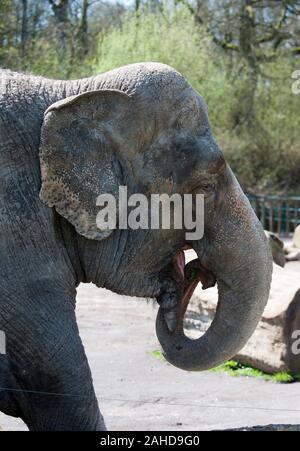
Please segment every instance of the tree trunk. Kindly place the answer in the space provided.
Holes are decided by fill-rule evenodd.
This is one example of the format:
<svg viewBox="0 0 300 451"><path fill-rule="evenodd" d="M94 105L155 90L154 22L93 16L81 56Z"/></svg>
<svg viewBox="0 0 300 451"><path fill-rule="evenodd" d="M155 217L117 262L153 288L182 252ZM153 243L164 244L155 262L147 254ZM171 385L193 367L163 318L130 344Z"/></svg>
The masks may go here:
<svg viewBox="0 0 300 451"><path fill-rule="evenodd" d="M255 121L254 102L255 94L257 87L259 68L256 59L254 42L256 34L254 12L252 6L253 0L241 0L239 36L239 47L243 58L246 64L245 78L241 94L243 100L242 104L246 107L245 108L240 119L241 124L236 125L242 125L244 124L251 127Z"/></svg>
<svg viewBox="0 0 300 451"><path fill-rule="evenodd" d="M88 9L90 5L89 0L83 0L82 8L82 12L81 19L77 35L79 43L79 50L78 55L79 57L86 56L89 50L88 33Z"/></svg>
<svg viewBox="0 0 300 451"><path fill-rule="evenodd" d="M58 32L58 53L59 63L62 65L66 65L67 48L70 22L69 24L69 16L68 12L69 4L69 0L60 0L56 4L54 0L49 0L51 6L56 20Z"/></svg>
<svg viewBox="0 0 300 451"><path fill-rule="evenodd" d="M27 14L28 8L28 1L26 0L22 0L22 15L21 34L21 54L22 58L24 58L26 54L26 47L28 36L28 18Z"/></svg>

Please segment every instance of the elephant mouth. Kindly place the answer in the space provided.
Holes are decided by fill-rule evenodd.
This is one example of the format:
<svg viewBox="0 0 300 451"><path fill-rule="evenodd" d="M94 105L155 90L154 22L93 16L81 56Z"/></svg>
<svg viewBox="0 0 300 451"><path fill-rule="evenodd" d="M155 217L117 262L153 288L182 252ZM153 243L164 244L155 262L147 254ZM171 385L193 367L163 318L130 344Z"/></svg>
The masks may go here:
<svg viewBox="0 0 300 451"><path fill-rule="evenodd" d="M212 287L216 284L216 276L208 269L202 263L199 258L194 259L188 262L186 260L184 251L192 248L190 246L185 246L178 251L172 259L171 264L176 273L177 277L180 281L180 285L181 289L177 291L177 297L179 292L175 305L170 304L169 296L164 293L157 299L164 312L164 316L169 329L172 332L178 331L183 329L183 320L190 300L199 282L201 282L203 290ZM168 302L164 302L167 297Z"/></svg>

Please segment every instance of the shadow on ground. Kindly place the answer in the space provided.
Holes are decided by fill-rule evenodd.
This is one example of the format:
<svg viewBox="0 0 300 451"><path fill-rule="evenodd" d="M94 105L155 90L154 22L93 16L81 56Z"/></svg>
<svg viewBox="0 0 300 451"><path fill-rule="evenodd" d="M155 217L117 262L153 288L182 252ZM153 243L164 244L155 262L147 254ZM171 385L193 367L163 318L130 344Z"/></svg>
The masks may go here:
<svg viewBox="0 0 300 451"><path fill-rule="evenodd" d="M241 428L233 429L228 429L228 431L257 431L261 432L266 431L286 431L300 431L300 425L279 424L269 424L271 425L261 426L257 426Z"/></svg>

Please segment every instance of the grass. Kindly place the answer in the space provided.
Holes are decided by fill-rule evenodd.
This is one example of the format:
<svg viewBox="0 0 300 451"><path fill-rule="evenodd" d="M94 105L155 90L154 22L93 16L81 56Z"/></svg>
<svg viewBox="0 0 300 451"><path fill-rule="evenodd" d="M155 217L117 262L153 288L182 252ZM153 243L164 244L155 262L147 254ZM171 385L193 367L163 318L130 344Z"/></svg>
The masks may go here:
<svg viewBox="0 0 300 451"><path fill-rule="evenodd" d="M233 377L252 377L261 379L267 381L271 381L279 383L289 383L300 382L300 374L292 374L288 372L281 372L273 374L267 373L253 367L244 365L235 361L231 360L211 370L212 372L217 373L225 372L227 374ZM161 360L165 360L164 359L162 352L158 350L153 350L150 354L155 357Z"/></svg>
<svg viewBox="0 0 300 451"><path fill-rule="evenodd" d="M242 365L241 363L231 360L211 370L213 372L224 372L229 375L235 377L245 376L248 377L253 377L265 380L266 381L270 381L282 383L291 383L300 381L300 375L295 375L288 372L281 372L273 374L267 373L256 368L250 366Z"/></svg>
<svg viewBox="0 0 300 451"><path fill-rule="evenodd" d="M151 351L150 354L151 355L161 360L165 360L163 355L161 351L157 350L153 350L155 351Z"/></svg>

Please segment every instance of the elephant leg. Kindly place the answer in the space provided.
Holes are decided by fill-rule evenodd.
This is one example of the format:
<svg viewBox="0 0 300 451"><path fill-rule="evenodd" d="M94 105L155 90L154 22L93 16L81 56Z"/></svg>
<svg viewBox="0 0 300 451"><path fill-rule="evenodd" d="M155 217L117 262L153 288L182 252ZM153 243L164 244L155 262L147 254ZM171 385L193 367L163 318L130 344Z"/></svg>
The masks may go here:
<svg viewBox="0 0 300 451"><path fill-rule="evenodd" d="M67 396L37 395L32 394L26 407L23 412L22 419L27 425L30 431L106 431L104 420L99 410L96 398L94 392L84 398ZM47 401L41 399L42 397L47 398Z"/></svg>
<svg viewBox="0 0 300 451"><path fill-rule="evenodd" d="M14 318L19 318L7 332L7 352L6 359L14 381L13 390L9 392L13 404L18 406L18 413L31 431L54 431L58 430L77 431L88 431L105 430L105 424L99 409L92 382L91 374L76 322L73 299L69 299L65 296L59 296L46 288L32 300L23 298L22 308ZM14 341L17 335L18 339Z"/></svg>

